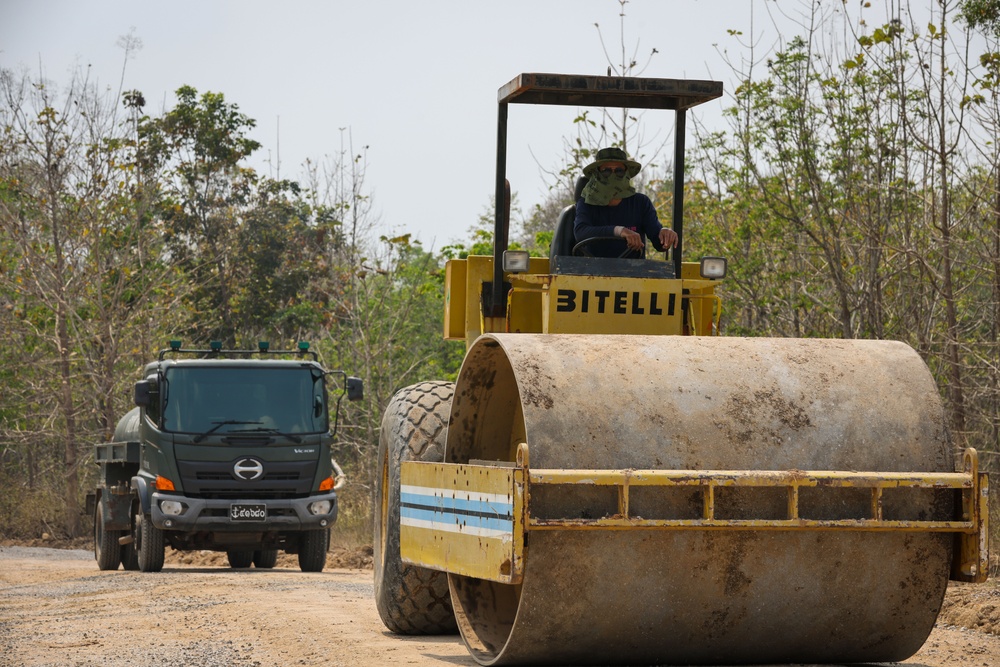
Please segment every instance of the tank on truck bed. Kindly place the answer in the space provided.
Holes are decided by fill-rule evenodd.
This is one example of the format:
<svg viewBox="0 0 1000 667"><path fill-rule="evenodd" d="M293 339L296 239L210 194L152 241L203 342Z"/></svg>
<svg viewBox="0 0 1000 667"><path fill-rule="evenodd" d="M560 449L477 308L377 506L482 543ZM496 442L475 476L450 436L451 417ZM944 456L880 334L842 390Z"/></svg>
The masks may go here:
<svg viewBox="0 0 1000 667"><path fill-rule="evenodd" d="M331 455L342 397L357 401L363 394L362 381L339 370L325 370L306 342L296 350L271 351L265 342L255 350L224 350L215 342L207 349L183 349L176 340L145 368L133 394L136 406L117 423L113 442L95 445L95 462L102 469L98 486L88 497L88 510L94 513L94 554L101 570L123 568L154 572L163 568L165 548L226 551L231 567L273 568L280 550L297 555L302 571L323 570L331 527L337 516L337 493L345 477ZM338 375L341 381L331 392L335 399L333 427L329 418L328 377Z"/></svg>

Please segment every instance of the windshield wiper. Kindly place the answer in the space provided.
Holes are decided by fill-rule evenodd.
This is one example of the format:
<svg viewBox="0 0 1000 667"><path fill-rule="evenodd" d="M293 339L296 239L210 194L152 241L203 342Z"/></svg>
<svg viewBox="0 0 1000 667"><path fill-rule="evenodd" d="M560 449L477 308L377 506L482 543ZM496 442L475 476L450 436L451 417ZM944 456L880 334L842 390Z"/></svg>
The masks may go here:
<svg viewBox="0 0 1000 667"><path fill-rule="evenodd" d="M258 424L262 422L258 421L225 420L224 420L222 421L217 421L211 422L216 425L205 432L198 435L193 439L193 443L197 444L216 431L224 425L237 425Z"/></svg>
<svg viewBox="0 0 1000 667"><path fill-rule="evenodd" d="M258 428L235 430L228 433L245 433L258 432L279 434L284 436L298 444L302 442L302 437L289 433L283 433L280 429L268 427L256 427Z"/></svg>

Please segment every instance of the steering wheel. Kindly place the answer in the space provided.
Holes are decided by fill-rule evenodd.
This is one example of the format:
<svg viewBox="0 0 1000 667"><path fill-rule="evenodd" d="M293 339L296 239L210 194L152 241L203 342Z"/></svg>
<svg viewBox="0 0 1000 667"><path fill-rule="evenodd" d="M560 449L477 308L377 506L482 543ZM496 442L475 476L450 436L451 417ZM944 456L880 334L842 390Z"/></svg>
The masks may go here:
<svg viewBox="0 0 1000 667"><path fill-rule="evenodd" d="M636 258L641 259L645 258L645 244L641 250L636 250L629 248L622 237L612 236L589 237L575 244L572 251L572 255L578 257L595 257L589 246L597 242L602 242L613 241L625 244L625 248L623 252L616 257L629 259Z"/></svg>

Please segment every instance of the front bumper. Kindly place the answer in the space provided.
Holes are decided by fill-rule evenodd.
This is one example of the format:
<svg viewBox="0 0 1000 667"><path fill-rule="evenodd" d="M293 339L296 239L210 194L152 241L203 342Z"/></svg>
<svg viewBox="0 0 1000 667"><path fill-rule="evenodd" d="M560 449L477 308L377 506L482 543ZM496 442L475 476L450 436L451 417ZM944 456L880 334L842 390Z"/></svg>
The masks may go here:
<svg viewBox="0 0 1000 667"><path fill-rule="evenodd" d="M153 526L164 530L183 531L239 532L298 531L328 528L336 521L338 508L336 493L329 493L294 499L207 499L186 497L182 495L153 492L151 500L151 515ZM265 505L267 517L260 520L232 520L230 513L233 505ZM161 508L161 501L178 501L186 507L183 513L178 515L164 513ZM324 500L330 502L330 511L324 514L313 514L309 509L310 504Z"/></svg>

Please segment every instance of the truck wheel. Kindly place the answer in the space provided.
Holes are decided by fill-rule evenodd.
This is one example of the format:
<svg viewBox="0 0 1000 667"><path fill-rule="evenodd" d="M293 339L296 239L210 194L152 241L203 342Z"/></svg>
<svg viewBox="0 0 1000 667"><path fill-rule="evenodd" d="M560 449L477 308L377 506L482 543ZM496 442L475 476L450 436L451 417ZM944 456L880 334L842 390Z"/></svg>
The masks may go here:
<svg viewBox="0 0 1000 667"><path fill-rule="evenodd" d="M329 529L304 531L299 541L298 560L301 571L306 572L320 572L324 569L329 545Z"/></svg>
<svg viewBox="0 0 1000 667"><path fill-rule="evenodd" d="M227 553L228 561L231 568L238 569L249 568L253 561L255 552L246 550L229 550Z"/></svg>
<svg viewBox="0 0 1000 667"><path fill-rule="evenodd" d="M161 572L164 562L164 540L163 531L154 526L149 515L144 514L140 508L135 515L134 546L137 553L138 569L143 572Z"/></svg>
<svg viewBox="0 0 1000 667"><path fill-rule="evenodd" d="M277 561L278 553L278 549L264 549L253 552L253 563L256 568L263 569L270 569L275 567Z"/></svg>
<svg viewBox="0 0 1000 667"><path fill-rule="evenodd" d="M394 394L384 414L380 432L378 458L381 474L375 487L374 578L376 605L380 616L388 629L399 634L451 634L458 631L451 604L447 574L403 563L400 556L400 463L407 460L441 462L443 458L454 387L454 382L432 381L409 386Z"/></svg>
<svg viewBox="0 0 1000 667"><path fill-rule="evenodd" d="M129 543L121 546L121 561L122 565L125 570L135 571L139 569L138 556L133 544Z"/></svg>
<svg viewBox="0 0 1000 667"><path fill-rule="evenodd" d="M100 570L117 570L121 559L121 547L118 541L122 531L116 530L106 530L104 520L104 502L103 498L97 502L94 519L94 553Z"/></svg>

